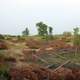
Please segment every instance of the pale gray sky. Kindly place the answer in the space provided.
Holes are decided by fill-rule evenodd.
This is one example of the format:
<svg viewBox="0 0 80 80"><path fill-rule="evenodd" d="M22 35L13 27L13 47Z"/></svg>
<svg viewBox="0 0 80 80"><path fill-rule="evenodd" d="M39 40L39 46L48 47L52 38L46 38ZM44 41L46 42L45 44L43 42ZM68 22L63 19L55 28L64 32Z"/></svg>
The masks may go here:
<svg viewBox="0 0 80 80"><path fill-rule="evenodd" d="M52 26L54 29L54 33L60 33L64 31L72 31L73 27L78 26L76 25L80 25L80 0L0 0L0 33L5 34L21 34L21 32L26 28L24 27L28 27L31 31L30 33L32 34L36 34L37 29L36 31L35 25L37 22L42 21L50 26Z"/></svg>

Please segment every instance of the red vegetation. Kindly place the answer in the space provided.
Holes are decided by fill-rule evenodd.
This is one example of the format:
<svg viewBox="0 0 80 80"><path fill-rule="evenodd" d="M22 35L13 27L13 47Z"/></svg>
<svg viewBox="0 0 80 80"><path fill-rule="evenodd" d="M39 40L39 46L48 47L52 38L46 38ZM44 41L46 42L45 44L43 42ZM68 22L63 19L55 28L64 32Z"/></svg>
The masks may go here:
<svg viewBox="0 0 80 80"><path fill-rule="evenodd" d="M32 39L28 41L27 41L26 45L31 49L37 49L35 52L39 54L42 53L53 53L57 51L57 52L62 51L64 51L69 53L73 53L75 51L75 47L69 44L68 44L62 40L55 40L57 41L53 40L55 41L50 41L46 42L46 43L42 41L43 42L36 40L32 40ZM31 54L32 50L31 53L30 50L26 50L28 49L24 50L23 49L23 53L27 54L27 51L29 53L30 51Z"/></svg>
<svg viewBox="0 0 80 80"><path fill-rule="evenodd" d="M29 67L31 68L27 67L26 68L22 68L18 69L20 68L16 69L16 68L10 70L10 74L12 78L12 80L18 80L19 77L20 79L21 80L23 80L25 78L27 80L27 79L30 80L80 80L80 70L73 69L75 70L71 69L73 70L62 68L55 72L53 71L55 70L52 70L44 68L39 68L41 67L37 68L35 68L31 67L33 68ZM23 79L21 79L21 78L22 78Z"/></svg>
<svg viewBox="0 0 80 80"><path fill-rule="evenodd" d="M3 41L0 40L0 49L8 49L7 44Z"/></svg>
<svg viewBox="0 0 80 80"><path fill-rule="evenodd" d="M55 50L58 48L62 48L67 45L66 44L66 43L61 40L51 41L46 42L42 41L34 40L32 39L26 42L26 46L27 46L32 49L37 49L46 50L50 50L48 49L49 47L51 51L51 47L54 51Z"/></svg>
<svg viewBox="0 0 80 80"><path fill-rule="evenodd" d="M43 46L44 45L44 41L43 41L32 39L26 41L26 46L27 46L32 49L37 49Z"/></svg>

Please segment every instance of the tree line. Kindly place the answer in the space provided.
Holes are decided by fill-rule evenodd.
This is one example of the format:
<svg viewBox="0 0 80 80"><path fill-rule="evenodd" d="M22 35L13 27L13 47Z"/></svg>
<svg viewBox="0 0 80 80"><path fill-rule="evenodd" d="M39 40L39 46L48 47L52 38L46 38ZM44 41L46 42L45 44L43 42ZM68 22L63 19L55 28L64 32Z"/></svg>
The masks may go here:
<svg viewBox="0 0 80 80"><path fill-rule="evenodd" d="M47 38L48 37L52 38L53 34L53 27L49 26L46 24L42 22L38 22L37 24L36 22L36 26L38 33L37 35L43 37ZM76 39L80 36L79 31L80 33L79 28L80 27L77 27L72 30L74 31L73 34L75 38ZM26 27L24 31L22 31L22 35L25 36L29 36L30 34L30 32L28 28ZM63 32L63 36L67 36L65 37L69 36L72 36L72 32L70 32L66 31L68 32ZM77 43L73 42L75 43L73 44L79 44Z"/></svg>
<svg viewBox="0 0 80 80"><path fill-rule="evenodd" d="M38 32L38 36L40 36L46 39L51 38L52 38L53 32L53 28L50 26L49 26L46 24L42 22L38 22L37 24L36 22L36 27ZM29 29L27 27L22 33L23 36L28 36L29 34Z"/></svg>

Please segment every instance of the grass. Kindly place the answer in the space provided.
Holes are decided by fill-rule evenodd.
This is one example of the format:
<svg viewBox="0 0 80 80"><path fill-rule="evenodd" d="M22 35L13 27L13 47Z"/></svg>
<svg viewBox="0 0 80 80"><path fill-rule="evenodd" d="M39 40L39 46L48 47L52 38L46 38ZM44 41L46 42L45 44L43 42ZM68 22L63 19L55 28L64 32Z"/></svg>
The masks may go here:
<svg viewBox="0 0 80 80"><path fill-rule="evenodd" d="M48 54L50 53L44 53L39 56L41 58L47 61L49 64L47 64L41 61L42 60L37 60L36 62L32 61L31 60L30 58L30 64L31 63L34 63L45 66L51 64L61 64L65 62L67 60L71 60L72 63L79 63L80 65L80 53L76 54L76 56L74 56L74 53L63 53L59 52L62 54L54 55L57 54L57 53L51 55ZM19 58L18 54L22 54L22 49L27 48L27 46L25 46L25 43L11 43L10 41L9 46L10 49L8 50L0 50L0 54L3 56L7 57L11 55L17 58ZM27 63L28 65L29 61L27 62L26 60L26 65ZM61 57L60 58L60 56L61 56Z"/></svg>
<svg viewBox="0 0 80 80"><path fill-rule="evenodd" d="M65 58L70 60L75 63L80 63L80 53L77 53L75 57L74 53L67 53L69 54L62 53L64 54L59 54L64 57L65 57Z"/></svg>
<svg viewBox="0 0 80 80"><path fill-rule="evenodd" d="M45 66L49 65L53 65L53 67L58 66L62 64L68 60L72 61L70 62L72 63L65 65L68 66L72 66L70 67L74 66L72 67L77 66L79 65L76 65L77 63L80 64L80 53L76 54L76 55L75 57L73 53L64 54L66 53L61 54L57 54L60 55L58 56L54 54L52 55L50 55L45 53L41 55L40 56L40 57L48 62L50 64L47 64L43 62L42 63L39 59L37 62L37 64ZM58 57L60 56L61 56L62 57Z"/></svg>

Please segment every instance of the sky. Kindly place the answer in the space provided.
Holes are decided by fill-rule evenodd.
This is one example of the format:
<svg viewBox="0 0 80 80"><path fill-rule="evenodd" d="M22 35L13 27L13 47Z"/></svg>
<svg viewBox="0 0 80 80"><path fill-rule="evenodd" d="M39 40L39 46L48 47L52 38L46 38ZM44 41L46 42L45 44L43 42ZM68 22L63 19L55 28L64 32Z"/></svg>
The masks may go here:
<svg viewBox="0 0 80 80"><path fill-rule="evenodd" d="M36 23L42 21L46 24L53 27L54 30L53 31L54 34L58 34L61 33L65 31L72 31L74 27L80 27L79 24L80 26L80 0L0 0L0 33L3 34L8 34L17 35L21 34L22 31L27 27L29 28L31 36L33 33L34 35L37 34Z"/></svg>

